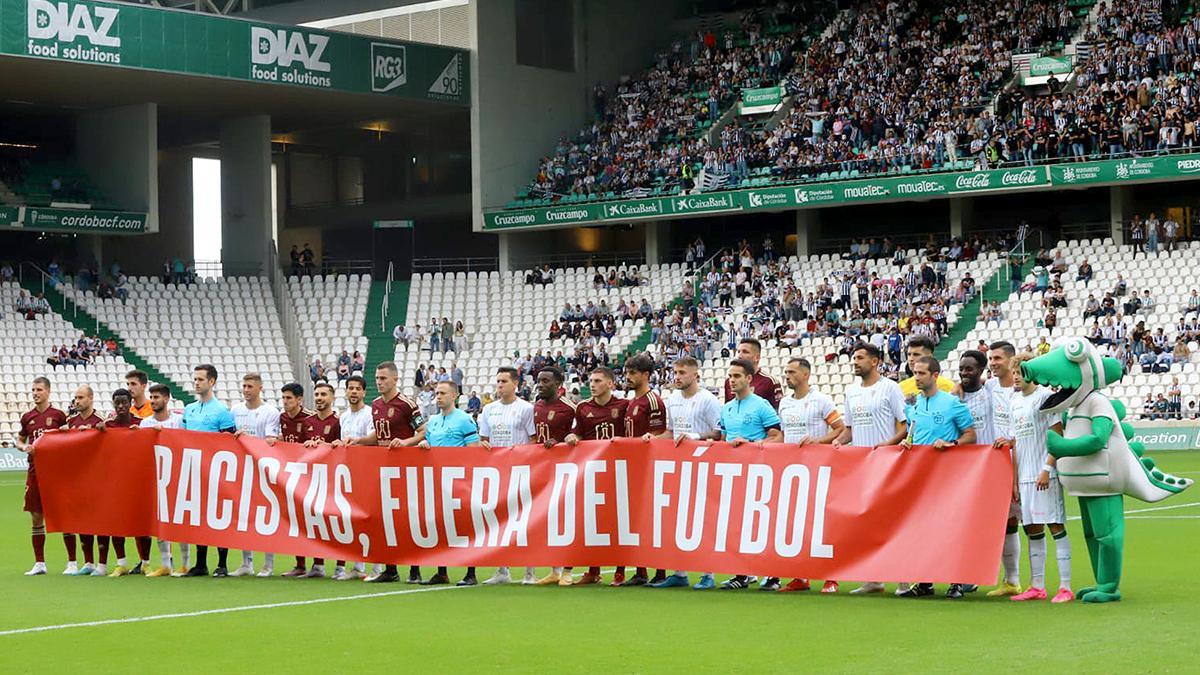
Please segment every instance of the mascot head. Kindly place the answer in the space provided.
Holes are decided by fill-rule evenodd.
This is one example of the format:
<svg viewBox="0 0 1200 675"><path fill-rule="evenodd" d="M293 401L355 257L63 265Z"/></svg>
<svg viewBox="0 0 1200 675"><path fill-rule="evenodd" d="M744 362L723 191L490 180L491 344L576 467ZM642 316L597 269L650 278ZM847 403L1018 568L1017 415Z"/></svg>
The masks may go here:
<svg viewBox="0 0 1200 675"><path fill-rule="evenodd" d="M1057 413L1062 412L1079 404L1092 392L1120 380L1124 373L1121 363L1113 358L1105 357L1086 339L1075 337L1056 339L1049 353L1021 364L1021 374L1024 379L1054 389L1055 393L1046 399L1042 407L1043 411Z"/></svg>

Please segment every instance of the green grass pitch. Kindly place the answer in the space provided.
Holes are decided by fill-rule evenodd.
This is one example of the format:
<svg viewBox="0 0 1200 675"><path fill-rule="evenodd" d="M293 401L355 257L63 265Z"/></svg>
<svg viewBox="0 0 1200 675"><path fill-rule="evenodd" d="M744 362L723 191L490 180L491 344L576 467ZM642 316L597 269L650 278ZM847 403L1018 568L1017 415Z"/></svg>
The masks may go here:
<svg viewBox="0 0 1200 675"><path fill-rule="evenodd" d="M325 580L88 578L62 577L64 554L59 534L47 536L48 576L22 577L31 564L28 516L20 511L24 474L2 473L0 487L0 672L244 672L458 671L689 672L802 671L843 672L995 672L1054 668L1064 672L1196 672L1200 609L1190 587L1200 556L1200 492L1193 490L1154 506L1128 499L1123 601L1108 605L1016 603L975 594L962 601L848 596L855 583L845 583L839 595L765 593L756 590L712 591L508 586L433 590L399 584L379 586ZM1076 590L1093 581L1078 519L1070 521ZM1200 478L1200 451L1156 453L1166 470ZM1052 588L1058 578L1051 549L1047 582ZM1070 514L1078 513L1074 499L1067 500Z"/></svg>

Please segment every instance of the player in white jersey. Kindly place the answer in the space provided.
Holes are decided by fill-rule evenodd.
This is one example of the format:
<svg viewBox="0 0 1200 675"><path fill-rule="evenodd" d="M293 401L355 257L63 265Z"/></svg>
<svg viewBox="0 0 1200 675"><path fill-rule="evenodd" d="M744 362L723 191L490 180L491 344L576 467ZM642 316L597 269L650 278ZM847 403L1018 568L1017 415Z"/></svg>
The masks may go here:
<svg viewBox="0 0 1200 675"><path fill-rule="evenodd" d="M374 432L372 412L370 406L365 404L366 382L361 375L353 375L346 379L345 388L347 408L339 414L340 438L331 444L336 447L350 444L353 439L363 438ZM338 560L331 578L336 581L345 581L365 578L365 562L356 562L350 570L346 570L344 561ZM377 572L382 570L382 566L378 566Z"/></svg>
<svg viewBox="0 0 1200 675"><path fill-rule="evenodd" d="M516 396L520 372L510 367L500 367L496 374L496 399L483 408L478 420L478 430L482 446L488 449L495 447L510 447L530 444L536 433L533 404ZM491 585L512 583L509 566L501 566L484 584ZM522 584L533 585L537 580L535 567L526 567Z"/></svg>
<svg viewBox="0 0 1200 675"><path fill-rule="evenodd" d="M841 433L845 425L832 399L827 395L810 387L811 363L804 358L791 358L785 368L785 384L791 390L780 400L779 411L784 433L784 442L802 445L811 443L826 444L833 442ZM778 590L782 592L808 591L810 587L809 579L796 578ZM826 580L821 593L837 593L839 586L836 580Z"/></svg>
<svg viewBox="0 0 1200 675"><path fill-rule="evenodd" d="M1015 394L1011 363L1016 354L1014 346L1006 341L998 341L991 344L987 356L989 370L993 376L985 382L985 388L991 393L993 413L994 448L1009 448L1011 453L1013 435L1011 421L1011 411L1012 399ZM1019 530L1020 514L1020 499L1014 486L1005 532L1002 553L1002 563L1004 571L1004 582L987 593L989 597L1010 596L1020 594L1020 566L1021 544Z"/></svg>
<svg viewBox="0 0 1200 675"><path fill-rule="evenodd" d="M242 377L242 388L243 402L235 405L231 411L235 419L236 427L235 437L246 435L265 440L276 440L280 434L280 414L277 408L262 401L261 395L263 385L261 375L257 373L248 373ZM242 565L231 572L230 577L254 576L253 551L242 551ZM274 553L266 553L263 568L257 576L262 577L269 577L273 575Z"/></svg>
<svg viewBox="0 0 1200 675"><path fill-rule="evenodd" d="M1014 358L1012 367L1016 390L1011 409L1014 438L1015 479L1021 499L1022 523L1028 539L1031 570L1031 585L1025 592L1011 597L1012 601L1046 600L1045 579L1046 544L1044 526L1048 525L1054 539L1061 587L1051 602L1058 603L1073 601L1074 597L1070 587L1071 560L1069 539L1065 527L1065 508L1062 491L1055 467L1055 458L1047 452L1047 436L1050 430L1062 434L1062 422L1058 415L1041 411L1042 405L1052 395L1052 391L1024 379L1019 365L1036 357L1031 353L1023 353Z"/></svg>
<svg viewBox="0 0 1200 675"><path fill-rule="evenodd" d="M983 352L976 350L967 350L961 354L959 362L959 381L953 393L962 400L971 413L976 445L992 445L996 438L992 390L985 386L982 378L987 366L987 358ZM976 584L959 584L959 590L964 593L971 593L979 590Z"/></svg>
<svg viewBox="0 0 1200 675"><path fill-rule="evenodd" d="M149 400L152 412L151 416L141 419L140 428L183 429L182 414L169 408L171 397L169 386L156 384L149 387ZM160 552L161 566L146 573L146 577L162 577L171 576L173 563L171 547L171 542L159 538L158 544ZM190 544L181 543L182 565L178 571L178 576L182 576L190 566Z"/></svg>
<svg viewBox="0 0 1200 675"><path fill-rule="evenodd" d="M904 396L898 384L892 380L880 377L879 366L882 354L874 345L860 342L854 346L852 354L852 367L854 375L860 380L848 386L845 395L844 428L833 442L834 446L847 445L875 448L899 444L907 435L907 424ZM854 594L879 593L884 592L884 584L880 582L867 582L850 593Z"/></svg>
<svg viewBox="0 0 1200 675"><path fill-rule="evenodd" d="M699 364L695 358L685 356L675 360L672 366L674 377L674 390L666 400L667 420L667 429L658 437L663 438L673 438L677 446L685 439L706 440L720 437L719 423L722 405L716 396L699 384ZM690 584L687 571L677 570L663 581L649 585L653 588L683 587ZM697 590L710 590L717 587L712 573L705 573L693 587Z"/></svg>

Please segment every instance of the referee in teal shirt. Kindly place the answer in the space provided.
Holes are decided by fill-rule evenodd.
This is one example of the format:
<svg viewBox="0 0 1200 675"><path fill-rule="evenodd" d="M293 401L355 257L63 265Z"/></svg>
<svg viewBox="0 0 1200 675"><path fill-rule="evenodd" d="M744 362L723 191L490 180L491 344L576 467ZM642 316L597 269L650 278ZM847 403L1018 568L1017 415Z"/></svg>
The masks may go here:
<svg viewBox="0 0 1200 675"><path fill-rule="evenodd" d="M184 429L196 431L217 432L236 432L236 422L229 408L215 397L214 389L218 375L217 370L212 364L202 364L194 368L194 384L196 401L187 405L184 410L182 422ZM196 563L185 575L191 577L208 576L207 557L208 547L204 545L196 545ZM218 565L213 574L214 577L221 578L228 576L227 567L228 548L218 547Z"/></svg>
<svg viewBox="0 0 1200 675"><path fill-rule="evenodd" d="M435 391L435 401L439 412L432 416L418 435L420 439L417 446L426 450L432 447L476 447L481 445L480 438L476 424L468 414L457 408L457 400L459 396L458 386L452 381L442 381L437 384ZM447 568L439 565L436 574L421 583L425 585L449 584ZM455 585L462 586L477 586L475 567L468 567L465 577Z"/></svg>
<svg viewBox="0 0 1200 675"><path fill-rule="evenodd" d="M973 444L976 439L972 414L965 404L956 396L940 390L936 384L940 373L940 364L935 358L928 356L919 358L913 368L913 377L919 391L914 403L906 408L909 434L900 444L907 450L914 445L929 445L938 450L961 444ZM917 583L899 594L903 597L920 597L932 595L934 591L932 583ZM947 589L946 598L959 599L965 593L976 589L971 586L955 583Z"/></svg>
<svg viewBox="0 0 1200 675"><path fill-rule="evenodd" d="M780 418L772 405L765 399L755 394L752 385L752 379L756 369L752 362L742 359L732 360L727 372L729 386L734 397L722 407L719 424L721 438L734 447L749 442L781 443L783 439ZM748 575L737 575L722 583L720 588L726 590L747 588L751 582ZM771 577L764 581L762 589L779 590L779 578Z"/></svg>

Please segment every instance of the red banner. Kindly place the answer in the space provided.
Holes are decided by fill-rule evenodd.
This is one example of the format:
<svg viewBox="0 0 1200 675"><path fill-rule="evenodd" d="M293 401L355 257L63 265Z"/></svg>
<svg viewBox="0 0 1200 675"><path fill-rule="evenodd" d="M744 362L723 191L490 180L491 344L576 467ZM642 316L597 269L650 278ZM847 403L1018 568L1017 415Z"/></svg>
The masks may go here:
<svg viewBox="0 0 1200 675"><path fill-rule="evenodd" d="M480 448L446 448L306 447L221 434L148 429L51 433L38 440L35 460L47 525L52 530L124 536L153 535L168 540L337 559L433 565L623 565L822 579L991 583L995 581L1011 490L1010 454L975 445L944 450L815 446L699 444L621 439L545 449L538 445L491 451Z"/></svg>

